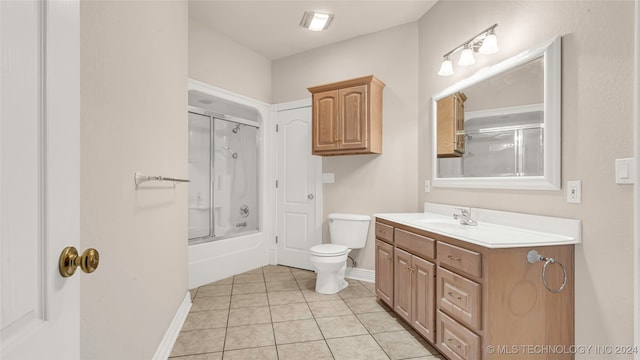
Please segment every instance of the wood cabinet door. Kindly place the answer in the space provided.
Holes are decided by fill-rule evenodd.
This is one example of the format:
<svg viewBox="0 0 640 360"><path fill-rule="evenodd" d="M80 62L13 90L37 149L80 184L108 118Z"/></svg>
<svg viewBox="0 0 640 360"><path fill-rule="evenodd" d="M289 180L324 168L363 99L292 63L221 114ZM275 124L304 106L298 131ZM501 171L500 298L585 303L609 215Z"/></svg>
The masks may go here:
<svg viewBox="0 0 640 360"><path fill-rule="evenodd" d="M411 265L412 261L412 254L397 248L395 248L394 255L394 309L397 314L408 322L411 322L411 318L412 282L412 269Z"/></svg>
<svg viewBox="0 0 640 360"><path fill-rule="evenodd" d="M339 119L339 105L338 90L332 90L313 95L312 148L313 153L338 149Z"/></svg>
<svg viewBox="0 0 640 360"><path fill-rule="evenodd" d="M383 241L376 239L375 262L375 282L376 296L384 302L392 308L393 308L393 286L394 280L393 276L394 272L393 246Z"/></svg>
<svg viewBox="0 0 640 360"><path fill-rule="evenodd" d="M437 101L437 157L443 158L450 157L461 157L464 153L464 134L458 135L458 132L464 130L464 103L466 96L462 93L458 92Z"/></svg>
<svg viewBox="0 0 640 360"><path fill-rule="evenodd" d="M432 263L414 255L412 259L414 269L412 283L413 292L411 318L411 323L417 332L431 342L435 341L434 331L435 327L435 276L436 266Z"/></svg>
<svg viewBox="0 0 640 360"><path fill-rule="evenodd" d="M368 142L367 130L368 122L367 85L360 85L339 90L340 105L340 125L338 143L339 149L363 149L367 148Z"/></svg>

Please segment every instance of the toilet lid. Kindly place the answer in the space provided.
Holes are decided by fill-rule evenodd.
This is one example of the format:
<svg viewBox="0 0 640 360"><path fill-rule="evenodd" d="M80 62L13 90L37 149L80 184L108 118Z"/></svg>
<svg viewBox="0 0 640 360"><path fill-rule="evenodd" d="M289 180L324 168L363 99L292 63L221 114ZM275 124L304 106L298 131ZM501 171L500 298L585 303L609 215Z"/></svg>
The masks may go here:
<svg viewBox="0 0 640 360"><path fill-rule="evenodd" d="M310 254L318 256L334 256L343 255L349 252L349 248L347 246L335 244L323 244L314 246L310 250Z"/></svg>

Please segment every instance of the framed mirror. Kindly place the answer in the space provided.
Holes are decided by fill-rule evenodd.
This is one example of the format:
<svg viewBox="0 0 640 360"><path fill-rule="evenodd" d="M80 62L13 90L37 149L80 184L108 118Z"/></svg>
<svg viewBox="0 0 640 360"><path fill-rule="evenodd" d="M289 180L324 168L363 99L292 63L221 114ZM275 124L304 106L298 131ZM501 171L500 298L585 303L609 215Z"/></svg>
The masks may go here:
<svg viewBox="0 0 640 360"><path fill-rule="evenodd" d="M561 169L561 37L557 38L517 55L461 81L433 96L432 100L433 186L440 187L547 190L559 190Z"/></svg>

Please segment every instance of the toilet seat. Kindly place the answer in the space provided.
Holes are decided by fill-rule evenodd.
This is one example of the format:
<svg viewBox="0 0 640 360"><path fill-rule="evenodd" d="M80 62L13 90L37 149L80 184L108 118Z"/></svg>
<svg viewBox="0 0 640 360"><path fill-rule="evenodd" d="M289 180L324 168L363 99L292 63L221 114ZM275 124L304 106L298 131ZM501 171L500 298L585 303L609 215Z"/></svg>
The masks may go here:
<svg viewBox="0 0 640 360"><path fill-rule="evenodd" d="M311 255L323 257L332 257L344 255L350 252L348 247L343 245L333 244L322 244L311 247L310 252Z"/></svg>

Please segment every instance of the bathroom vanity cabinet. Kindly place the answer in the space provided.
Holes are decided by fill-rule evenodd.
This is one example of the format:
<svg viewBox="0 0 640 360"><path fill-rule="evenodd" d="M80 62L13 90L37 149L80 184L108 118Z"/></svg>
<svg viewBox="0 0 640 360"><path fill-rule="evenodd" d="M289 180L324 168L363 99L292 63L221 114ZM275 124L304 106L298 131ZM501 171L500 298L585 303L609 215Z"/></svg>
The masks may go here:
<svg viewBox="0 0 640 360"><path fill-rule="evenodd" d="M336 155L369 154L382 152L382 92L385 85L372 75L364 77L308 88L312 95L312 154L317 155L327 156Z"/></svg>
<svg viewBox="0 0 640 360"><path fill-rule="evenodd" d="M461 157L465 151L464 119L464 103L467 99L464 93L460 92L455 93L437 101L437 158L457 157Z"/></svg>
<svg viewBox="0 0 640 360"><path fill-rule="evenodd" d="M562 291L554 293L545 289L541 276L543 262L529 264L526 256L531 247L489 248L384 219L376 218L376 244L382 244L384 248L376 246L376 295L449 359L479 360L498 359L547 359L549 354L541 349L568 349L574 342L574 245L543 246L536 249L564 264L567 274L566 285ZM552 263L547 270L547 283L551 289L558 289L564 280L560 266ZM554 359L574 359L569 350L552 355ZM394 265L393 270L384 261L389 251L393 251ZM393 278L393 294L388 294L389 280Z"/></svg>

